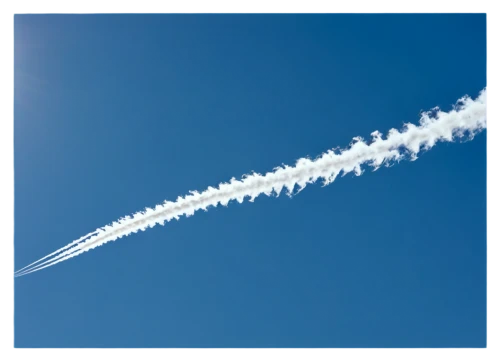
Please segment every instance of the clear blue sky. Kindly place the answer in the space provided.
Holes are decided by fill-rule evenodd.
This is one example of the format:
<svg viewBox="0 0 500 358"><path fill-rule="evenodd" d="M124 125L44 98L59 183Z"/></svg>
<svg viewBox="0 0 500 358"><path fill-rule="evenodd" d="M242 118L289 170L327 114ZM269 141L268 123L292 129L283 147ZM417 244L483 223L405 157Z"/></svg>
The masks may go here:
<svg viewBox="0 0 500 358"><path fill-rule="evenodd" d="M252 171L267 172L281 163L292 164L300 157L315 156L331 148L348 145L352 138L418 121L420 112L438 105L447 111L462 94L476 95L486 84L486 15L144 15L98 16L16 15L15 24L15 267L19 268L124 215ZM292 199L260 197L253 203L232 204L124 238L50 268L15 280L15 347L484 347L486 343L486 132L467 143L441 143L414 162L405 162L373 172L369 169L360 177L349 174L326 187L311 185Z"/></svg>

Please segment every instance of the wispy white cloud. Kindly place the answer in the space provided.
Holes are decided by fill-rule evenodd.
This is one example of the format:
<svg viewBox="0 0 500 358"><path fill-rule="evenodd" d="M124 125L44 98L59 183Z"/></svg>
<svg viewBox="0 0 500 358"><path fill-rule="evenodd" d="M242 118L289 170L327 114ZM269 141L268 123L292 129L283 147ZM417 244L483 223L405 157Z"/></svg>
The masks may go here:
<svg viewBox="0 0 500 358"><path fill-rule="evenodd" d="M326 185L332 183L339 174L345 175L352 172L356 175L362 175L362 164L375 168L405 159L415 160L420 151L430 149L439 141L451 141L465 136L470 139L477 133L486 128L486 88L474 100L469 97L462 97L450 112L443 112L437 108L421 114L419 125L405 124L402 130L390 129L385 139L379 131L372 132L372 139L369 144L360 137L355 137L348 148L338 151L330 150L313 160L306 158L299 159L294 167L285 165L263 175L256 173L246 175L240 180L233 178L227 183L220 183L217 188L211 187L202 192L192 191L184 197L178 197L176 201L167 201L163 203L117 220L33 263L18 271L17 277L43 269L74 257L109 242L153 227L158 224L163 225L173 219L178 219L182 216L191 216L198 210L203 210L220 205L227 206L230 201L235 200L241 204L247 197L251 202L260 195L278 195L284 190L291 196L297 186L299 191L320 179Z"/></svg>

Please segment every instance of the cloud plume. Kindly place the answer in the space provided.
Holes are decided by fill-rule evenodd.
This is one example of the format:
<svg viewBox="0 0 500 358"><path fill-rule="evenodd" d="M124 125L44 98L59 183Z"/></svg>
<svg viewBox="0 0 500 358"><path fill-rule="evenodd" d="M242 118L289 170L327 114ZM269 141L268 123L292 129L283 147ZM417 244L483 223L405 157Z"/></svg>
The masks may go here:
<svg viewBox="0 0 500 358"><path fill-rule="evenodd" d="M292 166L283 165L263 175L256 173L245 175L239 180L232 178L229 182L220 184L216 187L209 187L203 192L192 191L184 197L178 197L176 201L169 201L124 217L89 234L31 264L16 272L16 276L22 276L54 265L79 255L106 243L153 227L158 224L163 225L173 219L178 219L182 216L191 216L198 210L203 210L220 205L227 206L232 199L242 204L246 197L251 202L260 195L278 195L285 190L288 196L303 189L308 185L321 180L324 185L331 184L339 174L345 175L352 172L356 175L362 175L362 165L377 169L384 165L389 165L404 159L415 160L419 152L428 150L441 141L452 141L463 138L472 139L475 134L486 128L486 88L474 99L466 96L458 100L451 111L444 112L437 108L421 114L419 125L409 123L404 125L401 131L392 128L385 137L378 131L373 132L371 141L367 143L360 137L355 137L349 146L342 150L329 150L315 159L301 158Z"/></svg>

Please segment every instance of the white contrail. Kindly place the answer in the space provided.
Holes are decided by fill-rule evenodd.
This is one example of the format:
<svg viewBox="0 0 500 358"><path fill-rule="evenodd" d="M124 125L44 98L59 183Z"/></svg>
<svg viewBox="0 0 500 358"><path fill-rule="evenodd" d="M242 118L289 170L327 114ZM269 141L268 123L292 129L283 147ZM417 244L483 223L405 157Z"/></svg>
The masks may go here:
<svg viewBox="0 0 500 358"><path fill-rule="evenodd" d="M180 197L174 202L166 201L153 209L149 208L118 220L97 230L96 235L57 255L17 275L20 276L40 270L79 255L89 250L124 236L151 228L158 224L163 225L174 218L178 220L181 215L190 216L200 209L206 210L211 206L221 205L226 206L232 199L242 203L247 196L251 202L262 193L268 196L274 194L279 195L285 187L291 196L296 184L301 191L306 185L322 179L325 186L332 183L341 171L344 175L353 171L357 176L362 174L361 165L365 164L377 169L383 164L387 164L407 158L414 160L422 149L427 150L434 146L437 141L452 141L457 138L463 138L467 133L471 139L475 134L486 128L486 87L474 101L469 97L462 97L450 112L442 112L438 108L421 114L419 126L405 124L402 132L395 129L389 131L385 140L379 131L372 132L372 143L366 144L361 137L356 137L348 148L337 153L331 149L314 160L303 158L299 159L294 167L284 165L264 175L256 173L243 176L242 180L231 179L229 183L221 183L217 188L209 187L203 192L192 191L186 197Z"/></svg>
<svg viewBox="0 0 500 358"><path fill-rule="evenodd" d="M21 269L16 271L15 274L17 274L21 272L22 271L26 271L27 268L32 266L37 263L57 254L71 247L72 246L77 244L83 241L89 237L97 233L98 232L97 230L93 232L81 237L80 239L75 240L71 243L57 250L52 253L47 255L36 261L26 266Z"/></svg>

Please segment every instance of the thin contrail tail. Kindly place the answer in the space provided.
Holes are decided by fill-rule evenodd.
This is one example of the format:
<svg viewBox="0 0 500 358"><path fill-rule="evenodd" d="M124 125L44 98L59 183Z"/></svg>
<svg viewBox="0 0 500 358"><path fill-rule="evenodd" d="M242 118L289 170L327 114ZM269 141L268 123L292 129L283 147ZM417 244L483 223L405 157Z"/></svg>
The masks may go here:
<svg viewBox="0 0 500 358"><path fill-rule="evenodd" d="M47 255L36 261L16 271L15 270L15 274L19 274L23 271L24 271L28 268L38 263L67 249L83 241L98 232L97 230L84 236L61 248L57 250L52 253Z"/></svg>
<svg viewBox="0 0 500 358"><path fill-rule="evenodd" d="M299 159L294 167L285 165L263 175L256 173L245 175L240 181L233 178L227 183L221 183L217 188L211 187L202 192L193 191L184 197L180 197L174 202L168 201L120 219L95 231L95 235L66 246L38 261L17 272L19 276L38 271L79 255L106 243L155 226L183 216L189 217L199 210L203 210L220 205L227 206L230 201L235 200L241 204L247 196L251 202L260 195L278 195L284 190L291 196L297 186L299 191L308 185L322 179L324 186L332 183L340 173L344 174L352 172L356 175L362 175L361 165L368 165L375 169L405 159L415 160L420 151L432 148L437 142L444 141L448 142L468 136L472 138L477 133L486 128L486 87L475 100L468 97L461 98L450 112L444 112L436 108L431 111L422 113L418 126L409 123L405 124L402 131L390 129L385 139L379 131L372 132L372 141L368 144L360 137L355 137L349 147L341 151L330 150L313 160L306 158Z"/></svg>

